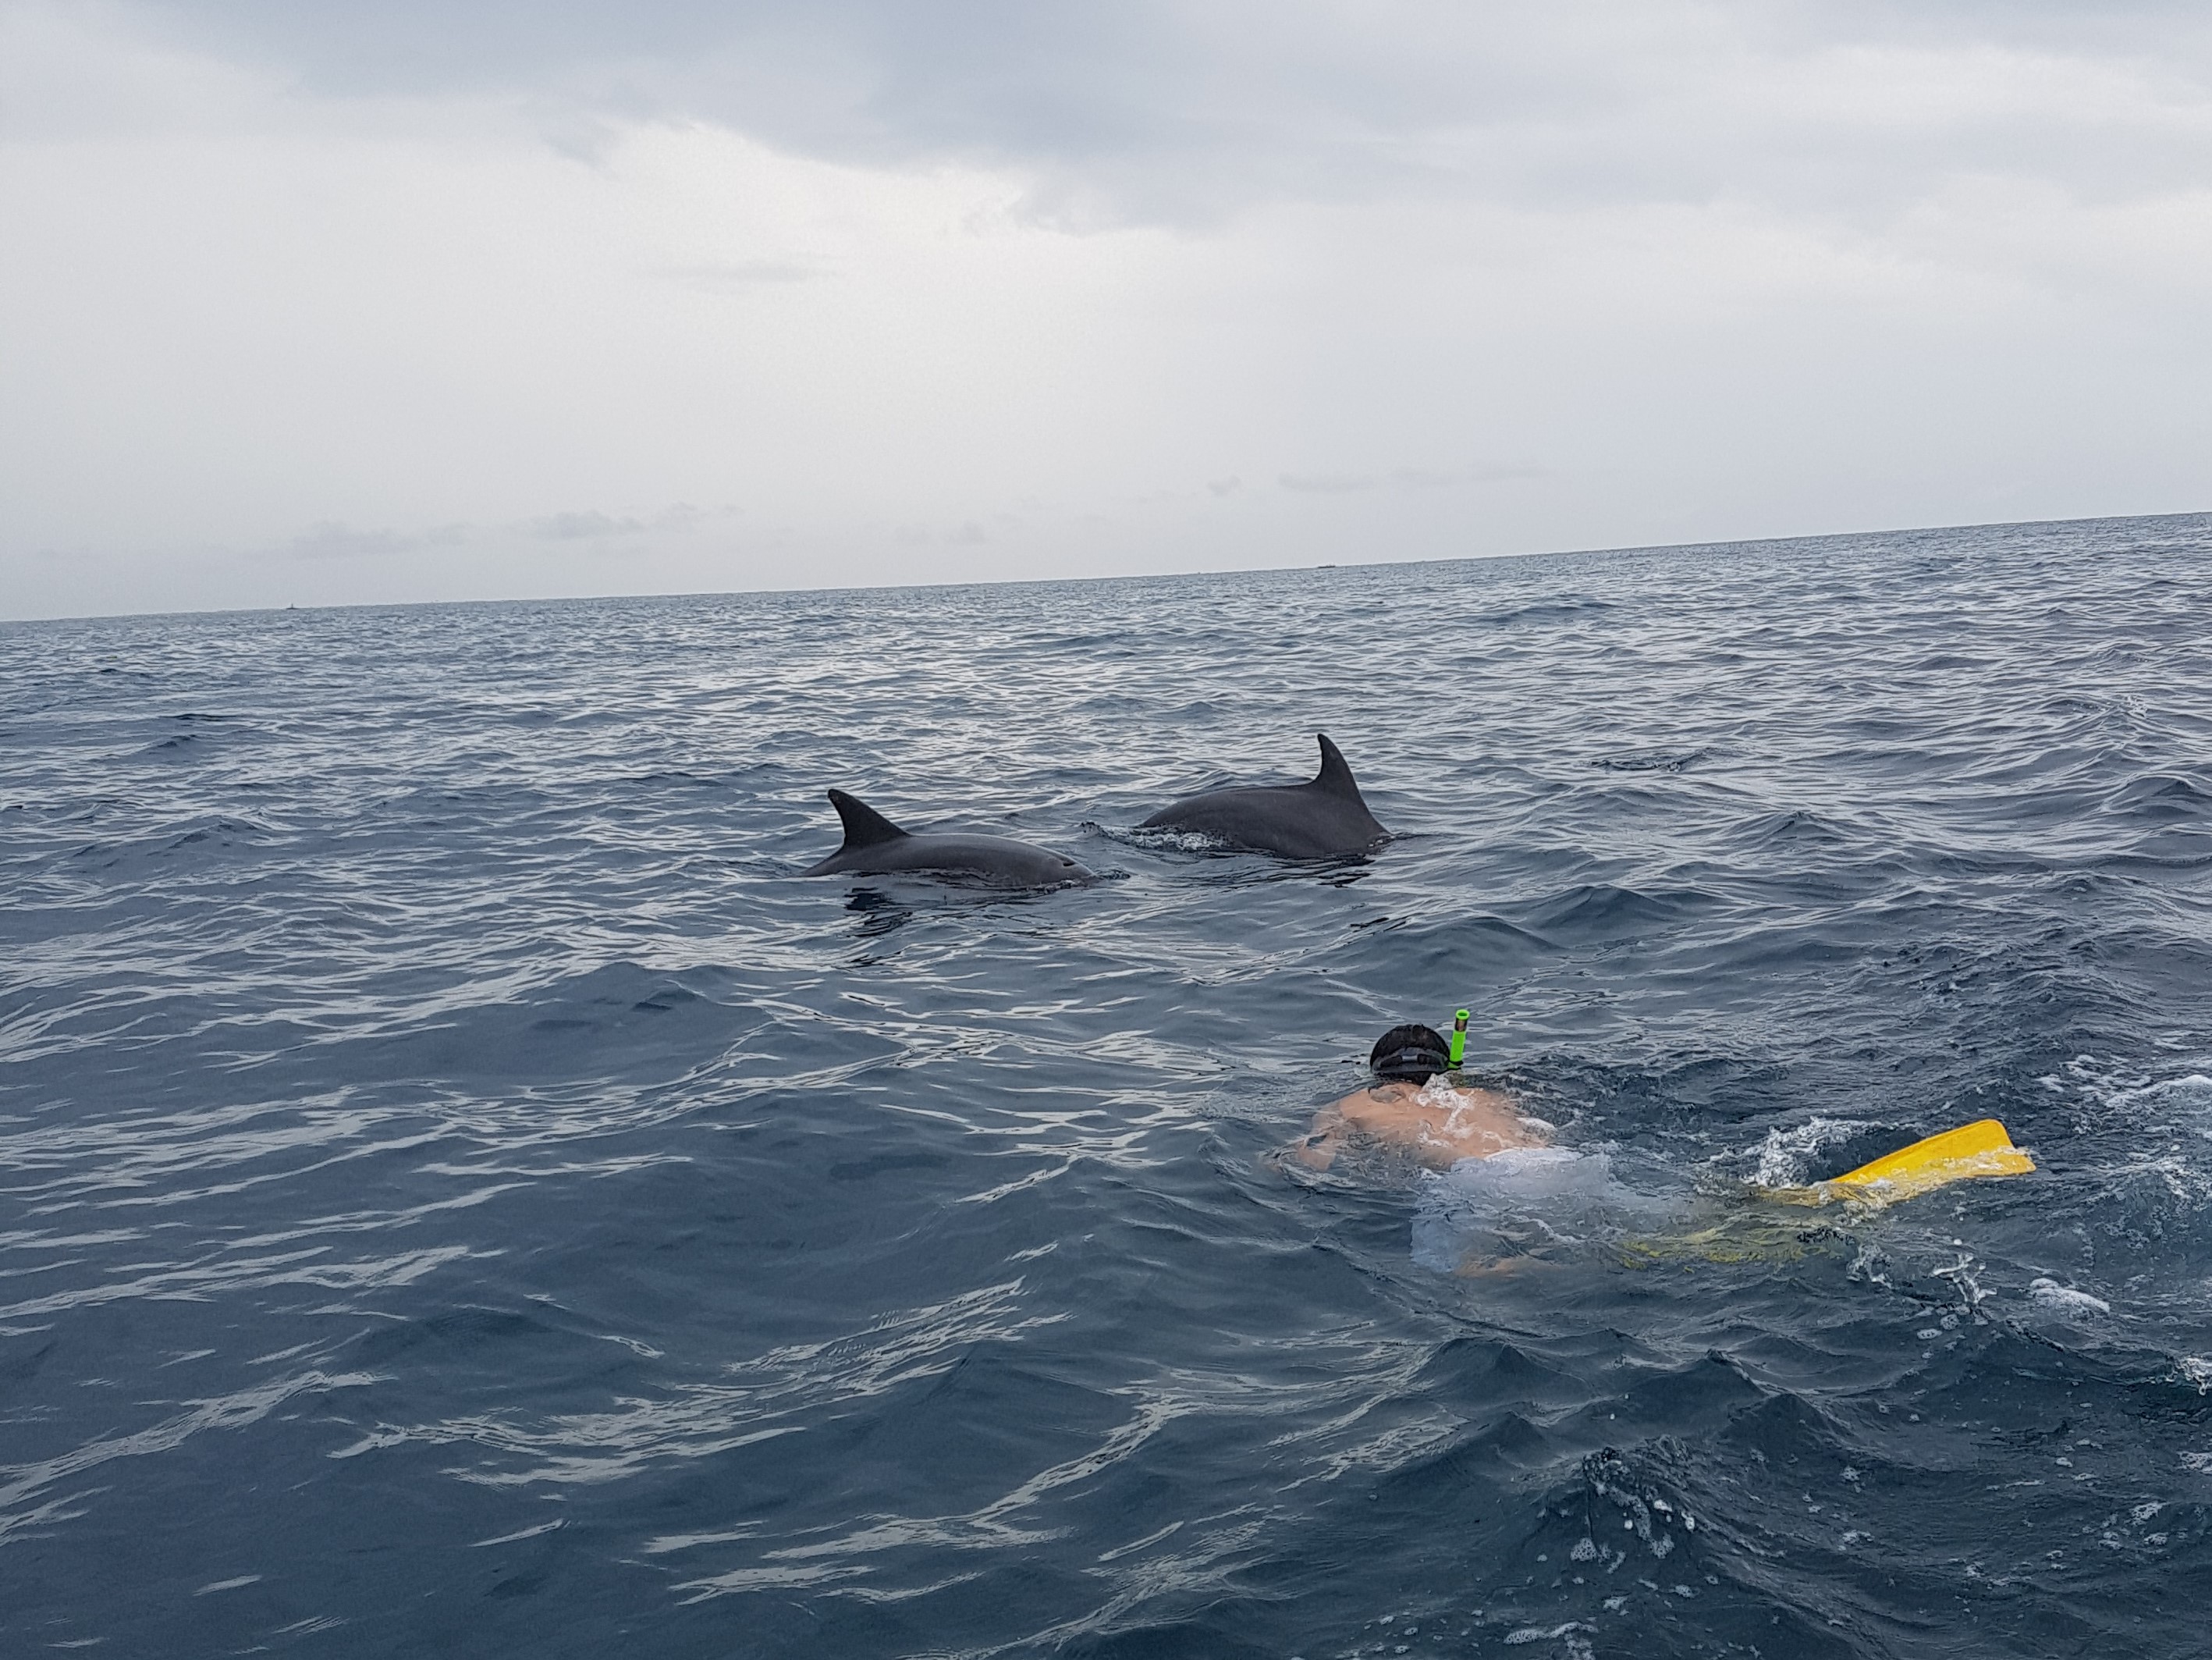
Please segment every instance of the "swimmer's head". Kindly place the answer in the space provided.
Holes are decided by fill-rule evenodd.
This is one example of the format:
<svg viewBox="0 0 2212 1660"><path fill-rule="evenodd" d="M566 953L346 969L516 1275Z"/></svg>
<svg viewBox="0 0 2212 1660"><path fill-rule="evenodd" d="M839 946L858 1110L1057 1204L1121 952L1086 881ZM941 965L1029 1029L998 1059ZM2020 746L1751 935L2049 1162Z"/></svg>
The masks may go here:
<svg viewBox="0 0 2212 1660"><path fill-rule="evenodd" d="M1388 1080L1425 1084L1431 1077L1449 1068L1449 1046L1437 1031L1423 1025L1411 1024L1395 1027L1378 1040L1370 1053L1370 1066L1377 1077Z"/></svg>

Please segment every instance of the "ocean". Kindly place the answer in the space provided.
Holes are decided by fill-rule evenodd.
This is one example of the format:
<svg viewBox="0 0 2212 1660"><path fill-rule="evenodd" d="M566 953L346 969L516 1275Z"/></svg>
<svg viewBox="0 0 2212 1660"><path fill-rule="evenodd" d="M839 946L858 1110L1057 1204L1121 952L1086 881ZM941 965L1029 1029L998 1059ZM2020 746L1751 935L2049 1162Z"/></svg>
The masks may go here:
<svg viewBox="0 0 2212 1660"><path fill-rule="evenodd" d="M118 1655L1182 1657L2200 1656L2212 1611L2212 517L2014 526L1553 557L1017 586L188 615L0 627L0 1649ZM1272 1157L1349 1088L1382 1028L1471 1010L1470 1072L1549 1123L1591 1179L1515 1201L1369 1148L1316 1175ZM1132 833L1151 810L1201 787L1310 777L1326 731L1397 838L1367 858L1301 865ZM799 873L838 845L833 785L907 825L1009 834L1073 855L1104 879L1044 894ZM1992 1116L2039 1167L1870 1211L1780 1207L1747 1197Z"/></svg>

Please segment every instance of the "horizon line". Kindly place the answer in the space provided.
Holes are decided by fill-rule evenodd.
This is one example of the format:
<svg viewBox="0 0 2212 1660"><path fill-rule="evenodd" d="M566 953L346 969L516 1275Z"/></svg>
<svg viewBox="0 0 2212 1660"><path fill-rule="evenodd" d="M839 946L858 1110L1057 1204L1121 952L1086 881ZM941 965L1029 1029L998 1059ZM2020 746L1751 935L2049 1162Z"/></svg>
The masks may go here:
<svg viewBox="0 0 2212 1660"><path fill-rule="evenodd" d="M1937 535L1970 531L2014 530L2119 522L2150 522L2212 518L2212 508L2160 513L2101 514L1814 532L1807 534L1411 558L1322 562L1307 564L1151 572L848 584L826 587L677 589L586 594L491 596L470 599L368 601L304 605L218 606L139 612L66 613L0 617L0 628L54 623L152 620L171 617L258 617L294 611L336 611L522 605L591 605L627 600L726 599L768 595L890 593L949 589L1188 580L1192 578L1296 575L1318 570L1357 570L1527 560L1631 556L1699 551L1741 550L1789 544L1821 544L1883 537Z"/></svg>

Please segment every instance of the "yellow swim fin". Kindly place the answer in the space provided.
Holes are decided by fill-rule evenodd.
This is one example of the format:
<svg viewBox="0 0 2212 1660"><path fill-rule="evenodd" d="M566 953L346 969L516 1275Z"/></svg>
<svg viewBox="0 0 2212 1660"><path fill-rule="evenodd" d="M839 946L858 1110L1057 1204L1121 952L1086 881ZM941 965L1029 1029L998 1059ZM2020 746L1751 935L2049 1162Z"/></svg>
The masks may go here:
<svg viewBox="0 0 2212 1660"><path fill-rule="evenodd" d="M1877 1209L1961 1180L2031 1173L2037 1168L2031 1157L2013 1146L2003 1124L1993 1119L1985 1119L1924 1139L1835 1178L1801 1187L1756 1189L1759 1197L1796 1205L1818 1206L1846 1201Z"/></svg>

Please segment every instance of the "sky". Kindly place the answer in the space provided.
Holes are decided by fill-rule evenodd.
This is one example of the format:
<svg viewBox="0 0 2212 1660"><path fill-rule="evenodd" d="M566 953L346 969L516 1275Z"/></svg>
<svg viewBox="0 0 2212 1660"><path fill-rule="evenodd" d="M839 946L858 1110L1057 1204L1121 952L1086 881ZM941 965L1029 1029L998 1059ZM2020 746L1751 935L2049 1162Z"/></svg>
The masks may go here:
<svg viewBox="0 0 2212 1660"><path fill-rule="evenodd" d="M1543 0L1535 3L1184 0L0 0L0 617L997 580L1424 559L2212 508L2212 8L2156 0Z"/></svg>

